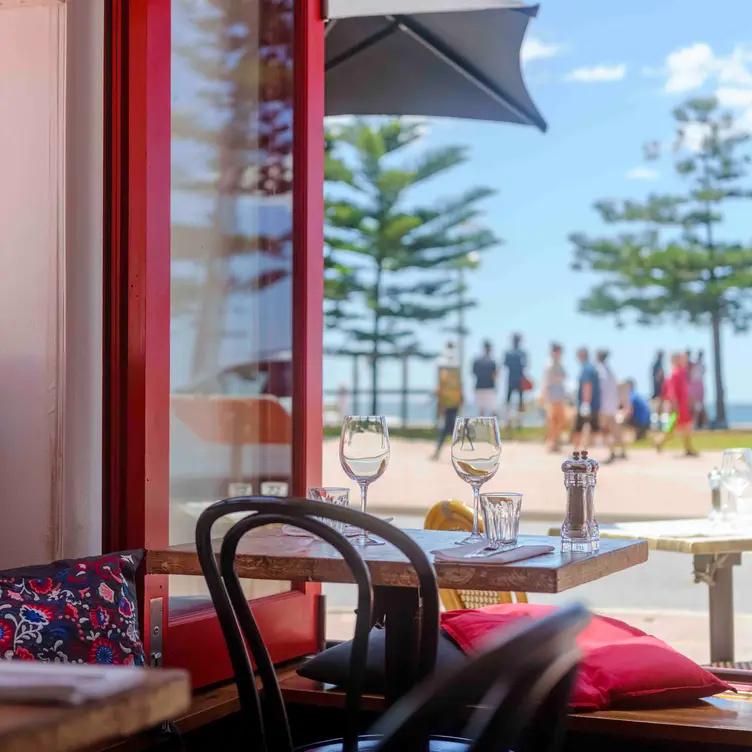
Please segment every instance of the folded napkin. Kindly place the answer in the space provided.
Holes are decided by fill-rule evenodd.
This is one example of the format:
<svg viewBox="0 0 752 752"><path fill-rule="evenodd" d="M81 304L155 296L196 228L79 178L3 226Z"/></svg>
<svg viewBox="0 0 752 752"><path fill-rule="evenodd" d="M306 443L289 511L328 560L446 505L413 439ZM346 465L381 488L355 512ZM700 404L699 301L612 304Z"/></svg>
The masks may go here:
<svg viewBox="0 0 752 752"><path fill-rule="evenodd" d="M450 548L432 551L436 561L445 561L471 563L475 564L480 563L506 564L554 552L554 547L550 545L521 545L511 549L501 549L495 552L487 552L487 555L467 558L469 554L482 551L487 544L482 542L463 545Z"/></svg>

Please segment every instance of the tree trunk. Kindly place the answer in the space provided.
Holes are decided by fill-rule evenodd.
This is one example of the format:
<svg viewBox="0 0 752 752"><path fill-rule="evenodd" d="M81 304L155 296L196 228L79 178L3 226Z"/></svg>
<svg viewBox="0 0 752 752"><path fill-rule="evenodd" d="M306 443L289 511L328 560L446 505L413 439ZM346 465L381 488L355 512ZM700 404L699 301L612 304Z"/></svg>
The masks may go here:
<svg viewBox="0 0 752 752"><path fill-rule="evenodd" d="M721 334L721 320L720 315L716 312L712 316L713 352L714 368L715 390L716 415L714 427L721 429L727 428L727 423L723 382L722 369Z"/></svg>
<svg viewBox="0 0 752 752"><path fill-rule="evenodd" d="M371 415L378 415L378 374L380 354L379 344L380 328L380 291L382 271L381 262L379 260L374 288L374 300L375 306L373 324L373 342L371 358L372 390Z"/></svg>

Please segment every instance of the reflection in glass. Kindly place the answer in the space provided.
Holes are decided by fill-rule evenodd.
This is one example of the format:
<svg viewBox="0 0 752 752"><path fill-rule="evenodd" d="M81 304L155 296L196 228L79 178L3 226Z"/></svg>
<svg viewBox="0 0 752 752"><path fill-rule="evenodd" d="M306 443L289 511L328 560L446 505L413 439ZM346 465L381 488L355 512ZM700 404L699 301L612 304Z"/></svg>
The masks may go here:
<svg viewBox="0 0 752 752"><path fill-rule="evenodd" d="M288 493L291 473L292 125L292 0L172 0L172 139L171 338L171 483L170 538L172 544L192 541L196 517L207 504L237 492L259 494L265 489Z"/></svg>

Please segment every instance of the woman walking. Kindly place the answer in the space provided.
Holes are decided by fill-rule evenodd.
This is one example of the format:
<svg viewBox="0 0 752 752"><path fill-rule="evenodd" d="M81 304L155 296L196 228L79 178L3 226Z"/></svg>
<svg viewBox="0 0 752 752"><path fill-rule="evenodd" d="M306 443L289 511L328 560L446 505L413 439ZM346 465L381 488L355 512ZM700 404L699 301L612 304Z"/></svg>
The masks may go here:
<svg viewBox="0 0 752 752"><path fill-rule="evenodd" d="M544 405L546 409L547 423L547 444L551 452L558 452L560 448L560 439L565 423L566 372L561 363L562 346L554 342L551 346L551 359L544 376L542 394Z"/></svg>

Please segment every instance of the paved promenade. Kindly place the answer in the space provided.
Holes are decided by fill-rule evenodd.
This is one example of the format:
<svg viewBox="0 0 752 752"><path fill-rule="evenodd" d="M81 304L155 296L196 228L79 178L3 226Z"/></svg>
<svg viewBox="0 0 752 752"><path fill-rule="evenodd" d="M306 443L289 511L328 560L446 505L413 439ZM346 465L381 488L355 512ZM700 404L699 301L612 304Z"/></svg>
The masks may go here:
<svg viewBox="0 0 752 752"><path fill-rule="evenodd" d="M671 452L660 455L645 449L632 451L628 460L601 466L596 499L598 517L602 522L638 519L704 517L711 503L706 473L720 462L720 452L708 452L697 458L687 458ZM369 510L381 513L422 515L435 501L452 498L471 500L471 490L453 471L448 442L438 463L431 461L432 444L426 441L393 439L390 463L385 475L370 487L369 494ZM524 493L522 519L555 521L563 516L565 498L561 465L567 454L549 454L541 444L506 442L503 446L500 470L485 489ZM325 440L322 481L327 485L342 485L351 487L351 503L357 504L358 493L357 485L349 481L340 467L337 440ZM591 455L600 462L608 456L603 448L596 448Z"/></svg>

